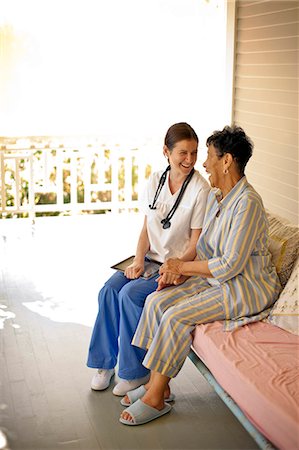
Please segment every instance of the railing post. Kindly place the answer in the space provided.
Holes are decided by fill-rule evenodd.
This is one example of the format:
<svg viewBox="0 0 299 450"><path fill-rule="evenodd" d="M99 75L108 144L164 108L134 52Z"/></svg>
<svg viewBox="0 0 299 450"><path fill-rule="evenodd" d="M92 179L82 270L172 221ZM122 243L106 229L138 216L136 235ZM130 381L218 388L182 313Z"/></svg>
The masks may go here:
<svg viewBox="0 0 299 450"><path fill-rule="evenodd" d="M114 146L111 150L111 170L112 174L111 187L112 192L111 193L111 200L112 204L111 208L111 212L116 213L118 212L118 156L117 151L118 149Z"/></svg>
<svg viewBox="0 0 299 450"><path fill-rule="evenodd" d="M21 205L20 198L20 176L19 165L20 159L21 158L17 157L15 159L15 199L16 199L15 201L17 209L19 210Z"/></svg>
<svg viewBox="0 0 299 450"><path fill-rule="evenodd" d="M57 198L57 205L59 209L63 209L64 198L63 197L63 149L59 148L58 147L56 153L57 163L56 180L57 194L56 192Z"/></svg>
<svg viewBox="0 0 299 450"><path fill-rule="evenodd" d="M71 150L70 157L70 177L71 189L70 193L71 197L70 199L71 211L76 214L78 214L78 210L77 205L78 205L77 192L77 157L76 152L73 151L75 150Z"/></svg>
<svg viewBox="0 0 299 450"><path fill-rule="evenodd" d="M6 208L6 197L5 178L5 168L4 155L4 151L1 151L1 207L2 213L4 213Z"/></svg>
<svg viewBox="0 0 299 450"><path fill-rule="evenodd" d="M29 186L28 190L29 200L29 218L33 221L34 221L35 215L35 199L34 178L34 169L33 152L30 152L29 157Z"/></svg>
<svg viewBox="0 0 299 450"><path fill-rule="evenodd" d="M131 202L132 202L132 156L132 151L130 148L129 150L125 152L125 168L124 166L125 174L125 185L124 190L125 200L125 204L127 204L127 211L129 210Z"/></svg>

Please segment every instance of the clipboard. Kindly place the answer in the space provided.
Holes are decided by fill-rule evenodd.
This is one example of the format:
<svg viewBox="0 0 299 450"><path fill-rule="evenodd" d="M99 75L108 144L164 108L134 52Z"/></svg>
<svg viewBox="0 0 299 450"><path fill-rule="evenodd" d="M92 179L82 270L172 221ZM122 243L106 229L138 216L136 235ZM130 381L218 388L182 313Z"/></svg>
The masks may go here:
<svg viewBox="0 0 299 450"><path fill-rule="evenodd" d="M155 274L158 274L161 263L157 261L152 260L150 261L145 261L144 266L144 271L141 277L145 279L149 278ZM127 267L133 262L135 256L133 255L111 266L111 268L120 271L124 272Z"/></svg>

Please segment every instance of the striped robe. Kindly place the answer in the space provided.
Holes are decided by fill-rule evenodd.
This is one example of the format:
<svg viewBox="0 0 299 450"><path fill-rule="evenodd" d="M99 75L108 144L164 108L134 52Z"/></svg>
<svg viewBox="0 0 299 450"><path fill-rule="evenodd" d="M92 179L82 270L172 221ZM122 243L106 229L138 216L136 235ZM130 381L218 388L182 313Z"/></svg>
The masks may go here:
<svg viewBox="0 0 299 450"><path fill-rule="evenodd" d="M260 320L269 313L268 309L278 297L281 287L268 248L268 224L261 198L244 176L222 200L218 203L215 191L210 191L202 232L197 245L197 255L200 260L208 260L208 265L213 277L207 279L197 276L193 276L180 286L167 288L149 295L131 344L148 350L143 363L145 367L171 377L175 377L187 357L192 341L192 332L197 324L220 320L224 320L225 330L230 330L247 323Z"/></svg>
<svg viewBox="0 0 299 450"><path fill-rule="evenodd" d="M215 280L220 283L223 296L223 305L225 309L225 329L230 330L240 325L259 320L269 313L268 309L277 299L281 289L277 274L272 262L268 246L268 222L261 198L244 176L224 198L218 203L214 191L209 194L203 229L197 245L197 252L199 260L208 260L208 266Z"/></svg>

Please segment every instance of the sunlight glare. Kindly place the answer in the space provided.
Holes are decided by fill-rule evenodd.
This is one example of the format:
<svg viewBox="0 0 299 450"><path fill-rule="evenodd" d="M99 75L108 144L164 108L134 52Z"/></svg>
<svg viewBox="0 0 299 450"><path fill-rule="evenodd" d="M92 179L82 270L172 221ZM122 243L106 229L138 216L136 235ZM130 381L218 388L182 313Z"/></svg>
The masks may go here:
<svg viewBox="0 0 299 450"><path fill-rule="evenodd" d="M0 135L47 135L110 134L114 133L151 136L154 132L160 134L173 122L183 120L188 121L200 129L210 126L206 123L213 118L214 128L223 118L220 106L211 108L211 98L218 98L223 90L221 70L224 63L224 23L223 2L214 0L124 0L0 0L2 16L0 26L2 45L0 57L1 70Z"/></svg>

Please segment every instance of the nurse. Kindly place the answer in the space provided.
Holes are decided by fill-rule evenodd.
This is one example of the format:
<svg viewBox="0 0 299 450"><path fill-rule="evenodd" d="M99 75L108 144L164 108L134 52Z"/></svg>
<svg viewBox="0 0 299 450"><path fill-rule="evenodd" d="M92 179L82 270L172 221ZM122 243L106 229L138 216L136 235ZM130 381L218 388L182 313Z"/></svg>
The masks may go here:
<svg viewBox="0 0 299 450"><path fill-rule="evenodd" d="M131 342L141 315L146 297L151 293L167 286L179 283L179 276L168 273L159 276L155 274L146 279L142 277L146 260L154 260L161 263L170 258L179 258L183 261L193 260L196 255L196 246L202 227L207 198L210 188L208 183L194 167L197 159L198 145L198 138L194 130L189 124L182 122L172 125L167 131L164 142L163 153L169 164L165 170L154 173L150 177L142 199L141 206L145 214L143 226L139 238L133 263L123 272L117 272L105 283L98 295L98 313L93 330L89 350L87 366L97 370L91 381L91 389L100 391L108 388L115 372L115 368L118 360L118 376L121 380L114 386L113 394L121 396L147 382L149 377L149 370L142 365L145 354L143 349L132 346Z"/></svg>

